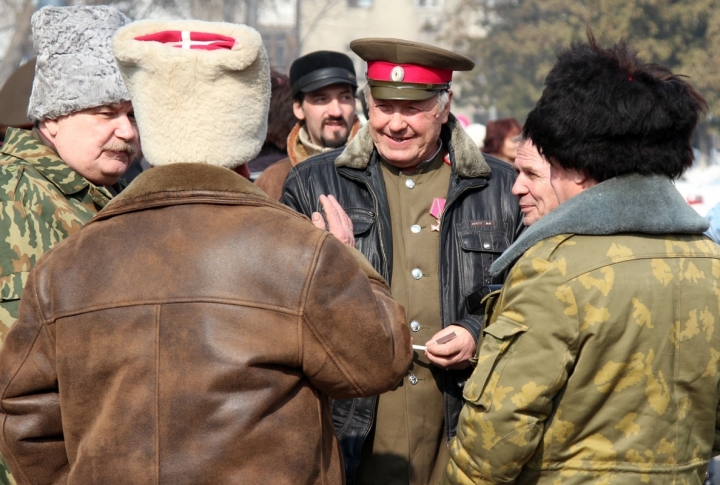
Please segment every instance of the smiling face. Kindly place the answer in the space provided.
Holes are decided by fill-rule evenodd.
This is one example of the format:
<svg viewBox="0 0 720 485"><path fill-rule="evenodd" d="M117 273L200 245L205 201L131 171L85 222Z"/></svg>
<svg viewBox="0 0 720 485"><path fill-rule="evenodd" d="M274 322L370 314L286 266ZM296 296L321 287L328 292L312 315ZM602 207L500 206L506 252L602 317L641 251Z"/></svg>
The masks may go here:
<svg viewBox="0 0 720 485"><path fill-rule="evenodd" d="M45 120L40 123L40 131L54 146L60 158L70 167L95 185L113 185L123 175L139 151L139 136L132 106L130 102L121 103L84 110L60 117L56 120Z"/></svg>
<svg viewBox="0 0 720 485"><path fill-rule="evenodd" d="M370 135L379 154L388 162L394 166L404 170L412 169L422 162L428 159L437 151L440 132L443 124L447 122L449 116L452 93L450 91L448 101L442 108L438 102L438 96L434 96L428 99L420 101L404 100L383 100L374 98L368 93Z"/></svg>
<svg viewBox="0 0 720 485"><path fill-rule="evenodd" d="M536 222L559 205L555 192L551 183L551 168L549 163L543 158L530 140L525 140L519 146L515 160L515 167L518 175L511 192L518 197L520 206L524 215L523 222L527 226Z"/></svg>
<svg viewBox="0 0 720 485"><path fill-rule="evenodd" d="M337 148L345 145L348 139L355 115L355 103L353 87L346 84L333 84L305 94L302 102L296 100L292 103L295 117L304 122L311 140L314 144L322 147Z"/></svg>

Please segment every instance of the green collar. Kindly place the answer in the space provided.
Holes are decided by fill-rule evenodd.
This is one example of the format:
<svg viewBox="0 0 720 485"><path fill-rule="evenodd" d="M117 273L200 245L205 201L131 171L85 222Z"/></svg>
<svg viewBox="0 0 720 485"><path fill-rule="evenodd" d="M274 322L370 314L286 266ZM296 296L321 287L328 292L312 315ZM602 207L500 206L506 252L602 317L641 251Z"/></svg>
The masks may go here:
<svg viewBox="0 0 720 485"><path fill-rule="evenodd" d="M31 131L8 128L4 144L0 148L0 153L23 160L35 168L40 174L54 185L65 195L73 195L88 187L88 193L99 207L103 207L112 197L107 188L95 186L66 164L49 145L36 127Z"/></svg>

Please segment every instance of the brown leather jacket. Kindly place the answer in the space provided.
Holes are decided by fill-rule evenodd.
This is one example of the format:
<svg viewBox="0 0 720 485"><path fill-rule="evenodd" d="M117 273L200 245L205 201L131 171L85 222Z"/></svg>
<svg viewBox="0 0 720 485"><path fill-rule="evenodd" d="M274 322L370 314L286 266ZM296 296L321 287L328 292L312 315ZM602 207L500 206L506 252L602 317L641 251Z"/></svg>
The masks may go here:
<svg viewBox="0 0 720 485"><path fill-rule="evenodd" d="M250 183L227 169L197 164L175 164L146 170L92 221L44 256L30 276L17 320L0 351L0 449L19 484L231 484L235 483L342 484L344 480L340 455L326 399L376 395L396 386L406 371L412 352L403 308L392 299L384 281L358 252L345 248L333 236L312 226L304 217L268 198Z"/></svg>
<svg viewBox="0 0 720 485"><path fill-rule="evenodd" d="M299 135L300 131L304 125L304 122L298 122L289 135L287 144L288 156L274 163L265 169L255 181L255 184L271 197L276 200L280 200L285 180L291 169L311 156L303 145L299 142ZM348 142L353 139L361 127L360 121L356 116L348 138Z"/></svg>

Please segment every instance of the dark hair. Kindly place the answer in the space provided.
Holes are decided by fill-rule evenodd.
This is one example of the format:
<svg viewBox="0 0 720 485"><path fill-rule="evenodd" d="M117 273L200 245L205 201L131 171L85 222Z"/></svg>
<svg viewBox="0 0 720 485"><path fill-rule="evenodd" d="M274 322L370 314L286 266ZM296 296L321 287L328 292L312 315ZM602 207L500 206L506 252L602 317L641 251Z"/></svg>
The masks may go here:
<svg viewBox="0 0 720 485"><path fill-rule="evenodd" d="M287 139L291 131L298 120L295 117L293 111L293 101L288 76L271 69L271 96L268 117L268 129L265 141L265 144L271 144L277 147L282 152L286 151L287 147Z"/></svg>
<svg viewBox="0 0 720 485"><path fill-rule="evenodd" d="M544 91L536 106L529 114L523 130L524 137L530 138L546 158L566 169L573 169L599 182L624 174L662 174L676 179L692 164L693 156L690 140L700 114L707 111L707 104L700 94L681 76L673 74L668 68L655 64L645 63L637 57L637 52L629 48L623 39L608 50L601 47L588 29L588 43L576 43L558 55L558 60L546 78Z"/></svg>
<svg viewBox="0 0 720 485"><path fill-rule="evenodd" d="M522 127L515 118L506 118L488 122L486 126L486 135L483 144L482 152L490 154L500 153L502 149L505 139L509 136L513 136L521 133Z"/></svg>

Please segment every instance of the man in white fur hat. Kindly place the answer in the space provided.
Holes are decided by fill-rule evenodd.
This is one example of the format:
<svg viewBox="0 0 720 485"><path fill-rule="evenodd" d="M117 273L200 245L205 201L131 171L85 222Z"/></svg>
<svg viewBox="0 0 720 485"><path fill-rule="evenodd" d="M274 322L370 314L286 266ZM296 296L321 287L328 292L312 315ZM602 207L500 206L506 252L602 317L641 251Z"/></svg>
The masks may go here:
<svg viewBox="0 0 720 485"><path fill-rule="evenodd" d="M18 321L0 352L0 450L7 454L10 468L29 483L228 484L250 483L343 485L343 467L327 400L375 395L397 386L409 364L412 350L402 307L391 298L388 286L359 252L350 249L300 215L273 200L230 169L253 159L265 139L270 90L268 61L259 33L246 26L195 21L162 22L146 20L119 29L113 48L135 106L146 158L155 168L143 173L93 220L43 258L29 278Z"/></svg>
<svg viewBox="0 0 720 485"><path fill-rule="evenodd" d="M138 148L139 139L129 96L112 55L111 40L115 31L128 21L116 8L104 6L83 7L45 7L32 16L32 29L37 56L36 71L27 116L34 125L32 131L9 128L0 151L0 230L5 236L0 243L0 342L17 318L18 305L28 274L42 254L82 226L107 204L119 187L112 187L126 170Z"/></svg>

